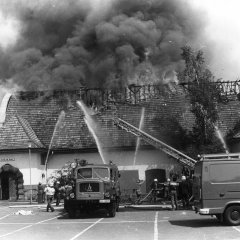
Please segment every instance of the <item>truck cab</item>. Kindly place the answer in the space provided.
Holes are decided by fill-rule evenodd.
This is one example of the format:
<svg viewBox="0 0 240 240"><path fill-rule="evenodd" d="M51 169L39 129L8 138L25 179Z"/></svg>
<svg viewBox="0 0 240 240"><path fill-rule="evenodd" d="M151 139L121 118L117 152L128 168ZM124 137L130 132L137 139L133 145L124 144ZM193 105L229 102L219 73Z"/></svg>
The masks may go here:
<svg viewBox="0 0 240 240"><path fill-rule="evenodd" d="M193 186L194 208L195 212L204 215L214 215L220 220L225 222L230 225L240 225L240 153L235 154L214 154L202 155L199 161L195 165L193 179Z"/></svg>
<svg viewBox="0 0 240 240"><path fill-rule="evenodd" d="M111 163L109 164L89 164L83 161L75 167L73 168L72 173L73 184L72 189L70 186L70 191L67 191L66 196L64 203L64 208L68 213L70 218L75 217L77 211L88 211L105 208L107 210L110 217L114 217L116 212L119 208L120 196L120 188L119 179L120 175L118 169L116 165Z"/></svg>

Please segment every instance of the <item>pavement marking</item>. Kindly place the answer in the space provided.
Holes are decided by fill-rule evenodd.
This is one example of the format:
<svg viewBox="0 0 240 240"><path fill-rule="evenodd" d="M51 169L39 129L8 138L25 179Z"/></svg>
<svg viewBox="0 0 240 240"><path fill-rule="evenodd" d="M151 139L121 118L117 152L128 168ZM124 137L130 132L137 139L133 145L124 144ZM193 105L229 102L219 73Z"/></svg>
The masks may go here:
<svg viewBox="0 0 240 240"><path fill-rule="evenodd" d="M73 240L80 236L94 226L102 220L105 218L102 218L98 220L88 227L76 235L72 238L69 240Z"/></svg>
<svg viewBox="0 0 240 240"><path fill-rule="evenodd" d="M138 220L140 221L132 220L127 220L123 221L102 221L98 223L101 224L116 224L133 223L153 223L156 221L152 220L151 221L145 220ZM58 225L75 224L91 224L95 222L89 221L75 221L67 222L63 221L65 222L49 222L51 223L40 222L37 224L43 225L47 224L48 225ZM15 222L11 223L0 223L0 225L32 225L32 223L26 222L19 223ZM158 220L158 223L163 222L168 222L168 220Z"/></svg>
<svg viewBox="0 0 240 240"><path fill-rule="evenodd" d="M232 228L239 232L240 232L240 229L236 228L238 227L233 226Z"/></svg>
<svg viewBox="0 0 240 240"><path fill-rule="evenodd" d="M143 221L139 220L140 221L133 220L125 220L121 221L102 221L98 223L101 224L116 224L133 223L155 223L155 220L149 220L151 221L145 220L141 220ZM70 222L64 222L58 223L60 222L56 223L53 222L49 223L42 223L45 224L52 225L56 224L60 225L61 224L65 225L66 224L90 224L95 222L89 221L72 221ZM157 220L158 223L163 222L168 222L168 220ZM1 222L0 224L1 226Z"/></svg>
<svg viewBox="0 0 240 240"><path fill-rule="evenodd" d="M155 215L154 228L154 240L158 240L158 210Z"/></svg>
<svg viewBox="0 0 240 240"><path fill-rule="evenodd" d="M13 214L8 214L0 218L0 220L5 218Z"/></svg>
<svg viewBox="0 0 240 240"><path fill-rule="evenodd" d="M61 215L63 215L61 214L59 215L58 215L55 217L41 221L40 221L36 223L31 224L27 226L21 228L5 234L4 235L0 235L0 238L8 236L15 233L31 227L35 225L41 224L41 223L52 220L57 218Z"/></svg>
<svg viewBox="0 0 240 240"><path fill-rule="evenodd" d="M0 223L0 225L31 225L32 223L25 222L19 223L15 222L13 223L9 223L5 222L7 223Z"/></svg>

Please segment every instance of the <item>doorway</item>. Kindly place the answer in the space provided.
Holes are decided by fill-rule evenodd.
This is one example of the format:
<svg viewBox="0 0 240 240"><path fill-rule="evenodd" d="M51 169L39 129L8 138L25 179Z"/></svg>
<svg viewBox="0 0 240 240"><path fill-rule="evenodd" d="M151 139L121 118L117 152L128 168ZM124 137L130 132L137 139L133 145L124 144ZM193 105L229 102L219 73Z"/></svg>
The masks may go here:
<svg viewBox="0 0 240 240"><path fill-rule="evenodd" d="M158 179L159 184L160 183L164 183L166 180L166 170L164 169L150 169L145 171L146 181L146 188L147 194L151 189L151 185L154 180L154 179Z"/></svg>
<svg viewBox="0 0 240 240"><path fill-rule="evenodd" d="M133 194L136 189L138 188L137 183L137 182L139 179L139 175L138 170L121 170L120 173L121 176L119 180L120 184L120 188L124 196L125 193L126 195L129 194L129 195Z"/></svg>
<svg viewBox="0 0 240 240"><path fill-rule="evenodd" d="M14 167L9 164L6 164L0 168L0 199L3 200L17 200L19 199L19 195L23 192L23 176L19 169Z"/></svg>
<svg viewBox="0 0 240 240"><path fill-rule="evenodd" d="M9 198L9 173L7 172L3 172L1 175L1 183L2 195L1 193L2 197L2 200L8 200Z"/></svg>

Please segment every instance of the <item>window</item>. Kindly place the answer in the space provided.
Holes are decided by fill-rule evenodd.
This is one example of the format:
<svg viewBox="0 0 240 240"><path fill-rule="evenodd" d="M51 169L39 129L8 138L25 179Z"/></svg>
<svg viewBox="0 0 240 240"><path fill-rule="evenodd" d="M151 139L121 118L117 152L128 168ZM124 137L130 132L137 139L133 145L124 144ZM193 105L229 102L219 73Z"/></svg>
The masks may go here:
<svg viewBox="0 0 240 240"><path fill-rule="evenodd" d="M41 153L41 163L39 164L44 165L45 165L47 154L48 153Z"/></svg>
<svg viewBox="0 0 240 240"><path fill-rule="evenodd" d="M109 173L108 168L81 168L79 169L78 169L77 173L77 177L78 179L87 178L98 178L108 180L109 178Z"/></svg>
<svg viewBox="0 0 240 240"><path fill-rule="evenodd" d="M210 170L209 172L210 176L210 181L213 183L236 182L240 182L240 164L238 163L227 163L223 164L214 164L210 165Z"/></svg>
<svg viewBox="0 0 240 240"><path fill-rule="evenodd" d="M77 177L78 179L85 178L92 178L92 168L80 168L79 170L78 168Z"/></svg>
<svg viewBox="0 0 240 240"><path fill-rule="evenodd" d="M93 168L93 178L98 178L107 180L105 179L109 179L109 173L107 168Z"/></svg>

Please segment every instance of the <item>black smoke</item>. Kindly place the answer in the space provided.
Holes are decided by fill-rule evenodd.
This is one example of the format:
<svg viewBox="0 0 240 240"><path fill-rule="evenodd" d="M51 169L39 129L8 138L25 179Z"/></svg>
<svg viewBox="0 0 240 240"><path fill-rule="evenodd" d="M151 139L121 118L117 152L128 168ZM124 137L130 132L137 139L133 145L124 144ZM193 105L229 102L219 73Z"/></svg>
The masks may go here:
<svg viewBox="0 0 240 240"><path fill-rule="evenodd" d="M99 2L78 0L58 1L39 1L37 5L31 4L30 0L12 1L7 5L6 12L15 16L21 23L21 35L15 46L1 51L0 58L0 77L4 83L9 79L26 90L73 89L81 87L120 87L132 84L146 84L163 82L165 73L171 71L179 71L184 66L181 57L181 47L187 44L194 45L201 36L204 24L203 17L184 0L118 0L106 1L106 5Z"/></svg>

